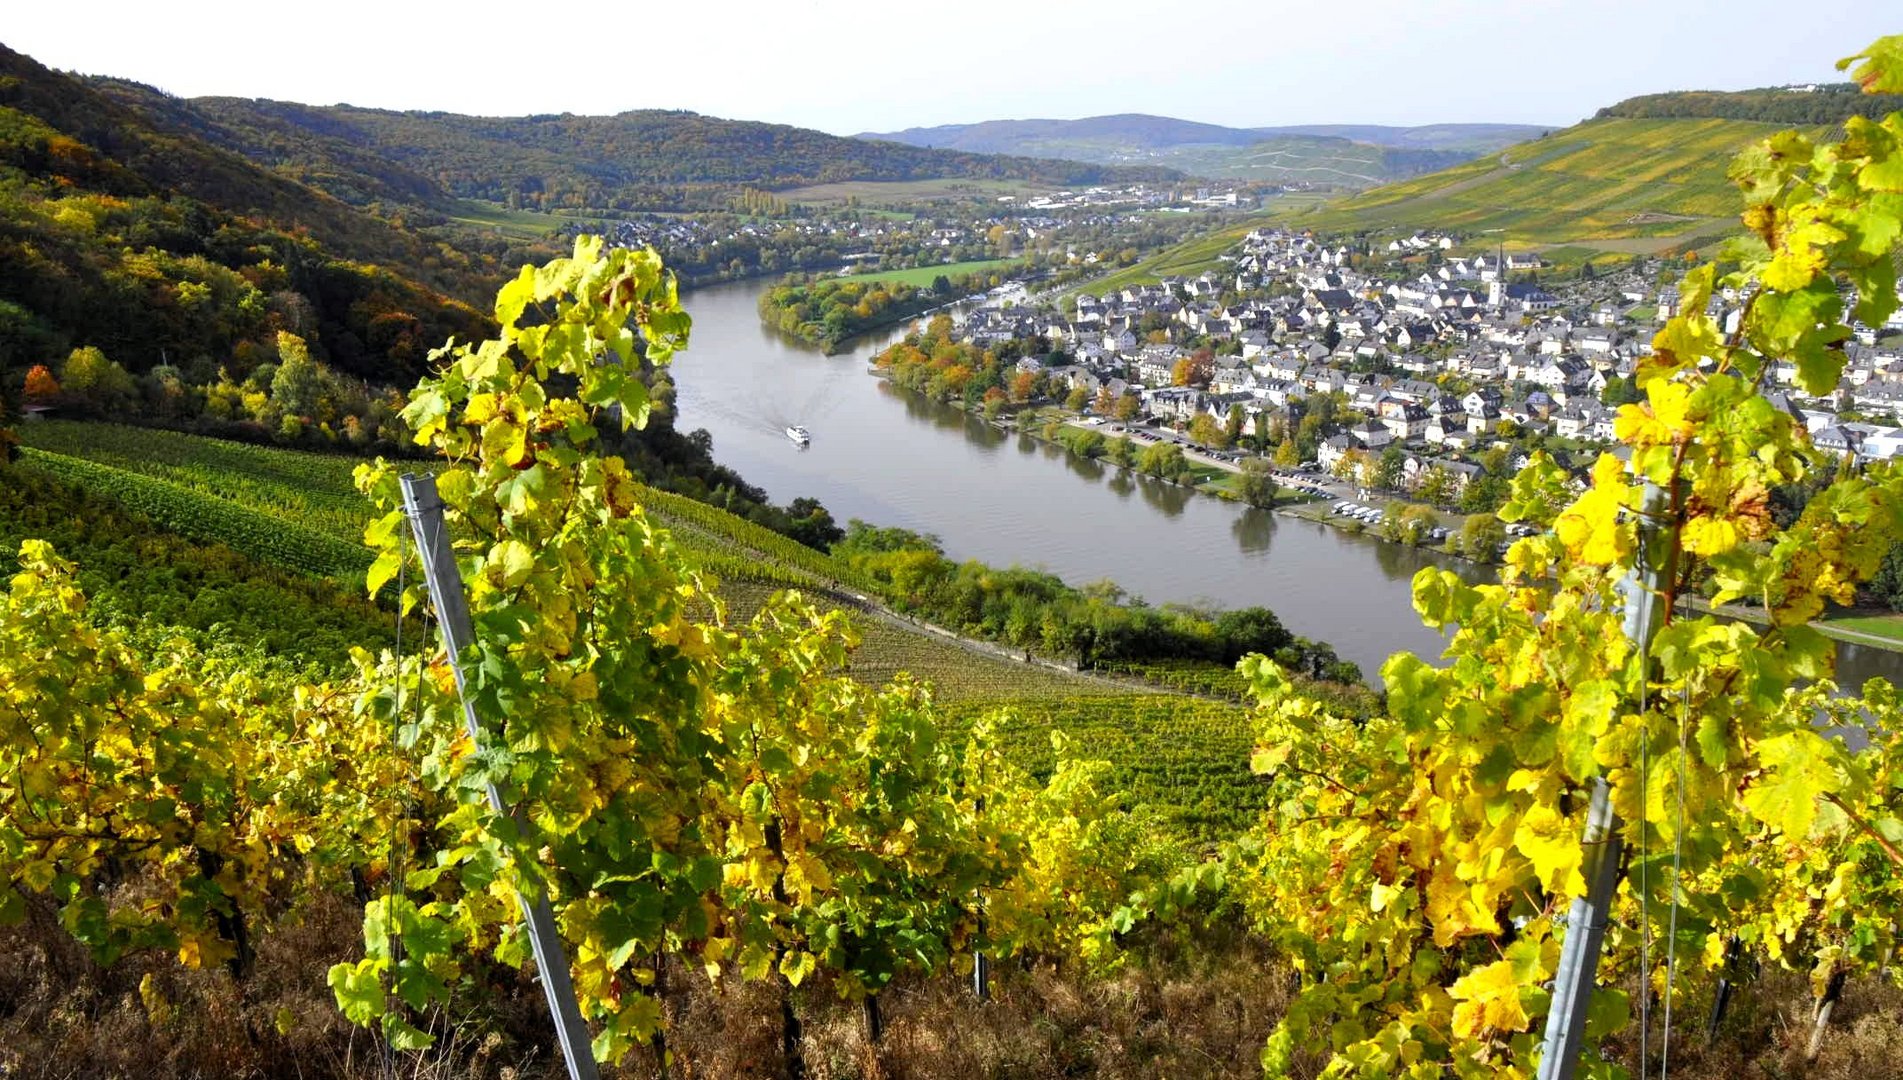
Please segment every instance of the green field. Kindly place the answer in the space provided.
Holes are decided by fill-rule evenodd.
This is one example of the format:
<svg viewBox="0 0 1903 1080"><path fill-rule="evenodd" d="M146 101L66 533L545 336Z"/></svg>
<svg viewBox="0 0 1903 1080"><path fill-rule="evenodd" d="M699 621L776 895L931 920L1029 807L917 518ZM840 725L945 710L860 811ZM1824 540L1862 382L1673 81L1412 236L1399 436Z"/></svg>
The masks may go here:
<svg viewBox="0 0 1903 1080"><path fill-rule="evenodd" d="M979 199L994 200L1004 196L1025 199L1060 189L1050 185L1022 181L944 178L912 181L843 181L776 191L776 195L789 202L820 206L841 206L851 201L867 206L885 206L954 199Z"/></svg>
<svg viewBox="0 0 1903 1080"><path fill-rule="evenodd" d="M1825 630L1843 630L1858 635L1880 638L1892 643L1892 647L1903 647L1903 614L1876 614L1860 611L1827 616L1817 624Z"/></svg>
<svg viewBox="0 0 1903 1080"><path fill-rule="evenodd" d="M450 215L452 220L464 225L525 239L541 239L568 225L577 223L602 229L612 224L614 219L584 213L572 214L510 209L504 205L465 198L457 203L457 213Z"/></svg>
<svg viewBox="0 0 1903 1080"><path fill-rule="evenodd" d="M1739 196L1725 174L1731 160L1743 147L1780 129L1778 125L1719 119L1605 119L1592 121L1447 170L1376 188L1322 207L1282 213L1279 225L1329 232L1434 228L1469 234L1481 248L1500 242L1521 246L1574 245L1585 249L1632 254L1658 252L1736 229Z"/></svg>
<svg viewBox="0 0 1903 1080"><path fill-rule="evenodd" d="M928 287L937 276L954 277L975 272L993 270L1017 265L1019 260L1003 258L976 260L922 267L851 274L840 277L841 281L870 282L904 284L919 288Z"/></svg>

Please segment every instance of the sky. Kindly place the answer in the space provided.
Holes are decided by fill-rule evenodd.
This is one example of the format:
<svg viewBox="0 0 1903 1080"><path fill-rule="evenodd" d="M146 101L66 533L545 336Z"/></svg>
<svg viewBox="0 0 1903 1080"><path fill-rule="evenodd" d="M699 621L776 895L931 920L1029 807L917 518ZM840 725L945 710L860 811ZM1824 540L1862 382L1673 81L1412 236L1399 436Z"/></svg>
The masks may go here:
<svg viewBox="0 0 1903 1080"><path fill-rule="evenodd" d="M1626 96L1677 89L1728 89L1840 79L1832 63L1884 34L1903 32L1903 12L1893 0L1371 0L1200 0L970 0L875 4L829 0L634 0L630 3L407 3L402 0L336 0L310 5L254 0L98 0L84 5L16 2L0 22L0 42L55 68L135 79L181 96L219 95L496 115L676 108L722 117L792 124L842 134L997 119L1141 112L1236 126L1329 123L1509 122L1566 125Z"/></svg>

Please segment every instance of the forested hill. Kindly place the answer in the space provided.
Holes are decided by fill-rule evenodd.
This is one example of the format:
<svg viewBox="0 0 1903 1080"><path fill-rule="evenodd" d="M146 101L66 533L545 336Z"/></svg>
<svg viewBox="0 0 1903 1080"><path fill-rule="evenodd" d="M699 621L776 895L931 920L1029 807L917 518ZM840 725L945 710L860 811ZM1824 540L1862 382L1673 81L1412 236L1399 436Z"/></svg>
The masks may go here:
<svg viewBox="0 0 1903 1080"><path fill-rule="evenodd" d="M1597 118L1659 119L1678 118L1715 118L1792 125L1837 124L1854 115L1877 119L1903 108L1903 94L1862 94L1852 82L1801 88L1770 88L1731 92L1705 91L1682 91L1633 97L1598 111Z"/></svg>
<svg viewBox="0 0 1903 1080"><path fill-rule="evenodd" d="M974 152L1024 154L1120 165L1143 163L1178 169L1197 176L1359 188L1443 168L1542 134L1549 129L1525 125L1447 124L1410 128L1363 125L1239 128L1144 114L1118 114L1071 120L1034 119L990 121L864 134L857 138Z"/></svg>
<svg viewBox="0 0 1903 1080"><path fill-rule="evenodd" d="M214 374L224 365L237 379L275 353L278 331L304 337L316 359L378 383L408 381L421 372L425 352L451 335L480 336L489 328L486 317L451 296L483 296L514 252L452 249L272 172L177 127L158 125L89 85L0 45L0 375L18 382L18 368L59 362L71 348L94 346L135 374L161 364Z"/></svg>
<svg viewBox="0 0 1903 1080"><path fill-rule="evenodd" d="M743 187L778 189L839 181L896 181L943 178L1032 180L1059 185L1179 179L1181 175L1158 167L1120 168L1066 161L948 151L846 138L790 126L720 119L687 112L647 110L595 116L565 114L494 118L435 112L396 112L343 105L321 106L236 98L175 99L141 85L100 79L96 85L122 101L345 199L432 203L444 194L539 208L656 209L728 206L732 194Z"/></svg>

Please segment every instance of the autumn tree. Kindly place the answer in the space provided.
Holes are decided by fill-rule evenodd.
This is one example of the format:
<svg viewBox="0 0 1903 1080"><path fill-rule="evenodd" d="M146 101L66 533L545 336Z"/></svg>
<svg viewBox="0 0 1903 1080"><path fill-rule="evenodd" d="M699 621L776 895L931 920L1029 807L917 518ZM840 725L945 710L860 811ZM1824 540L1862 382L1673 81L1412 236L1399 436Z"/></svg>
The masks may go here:
<svg viewBox="0 0 1903 1080"><path fill-rule="evenodd" d="M1034 396L1038 378L1035 373L1028 371L1019 371L1013 375L1010 384L1010 396L1012 401L1016 403L1023 403L1029 401Z"/></svg>
<svg viewBox="0 0 1903 1080"><path fill-rule="evenodd" d="M51 372L44 364L32 366L26 374L23 386L23 395L26 402L34 404L46 404L57 398L61 389Z"/></svg>
<svg viewBox="0 0 1903 1080"><path fill-rule="evenodd" d="M1274 454L1274 463L1278 466L1285 468L1296 468L1301 462L1299 449L1293 440L1285 438L1276 448Z"/></svg>
<svg viewBox="0 0 1903 1080"><path fill-rule="evenodd" d="M1206 349L1200 349L1190 354L1178 359L1172 367L1172 384L1176 386L1190 386L1198 388L1207 388L1215 372L1213 353Z"/></svg>
<svg viewBox="0 0 1903 1080"><path fill-rule="evenodd" d="M1143 448L1137 458L1136 466L1140 471L1165 479L1176 479L1190 469L1181 447L1172 441L1159 441Z"/></svg>
<svg viewBox="0 0 1903 1080"><path fill-rule="evenodd" d="M1191 440L1201 445L1222 449L1227 447L1228 439L1222 427L1211 414L1204 412L1196 415L1190 422L1188 433Z"/></svg>
<svg viewBox="0 0 1903 1080"><path fill-rule="evenodd" d="M1114 408L1114 417L1119 421L1128 422L1136 416L1141 406L1141 397L1135 393L1127 391L1117 399Z"/></svg>

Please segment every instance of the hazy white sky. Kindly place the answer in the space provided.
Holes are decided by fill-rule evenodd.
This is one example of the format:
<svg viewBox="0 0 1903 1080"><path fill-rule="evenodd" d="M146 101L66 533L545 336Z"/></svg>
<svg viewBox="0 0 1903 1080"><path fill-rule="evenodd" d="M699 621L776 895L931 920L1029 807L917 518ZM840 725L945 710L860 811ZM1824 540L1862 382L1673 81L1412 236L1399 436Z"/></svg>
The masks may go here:
<svg viewBox="0 0 1903 1080"><path fill-rule="evenodd" d="M873 3L819 0L638 0L631 3L409 3L402 0L342 0L296 5L270 0L97 0L77 7L19 0L0 22L0 42L56 68L132 78L183 96L223 95L500 115L677 107L723 117L790 123L843 134L989 119L1144 112L1239 126L1305 123L1573 122L1625 96L1673 89L1734 88L1837 78L1832 62L1903 26L1897 0L1304 0L968 0Z"/></svg>

